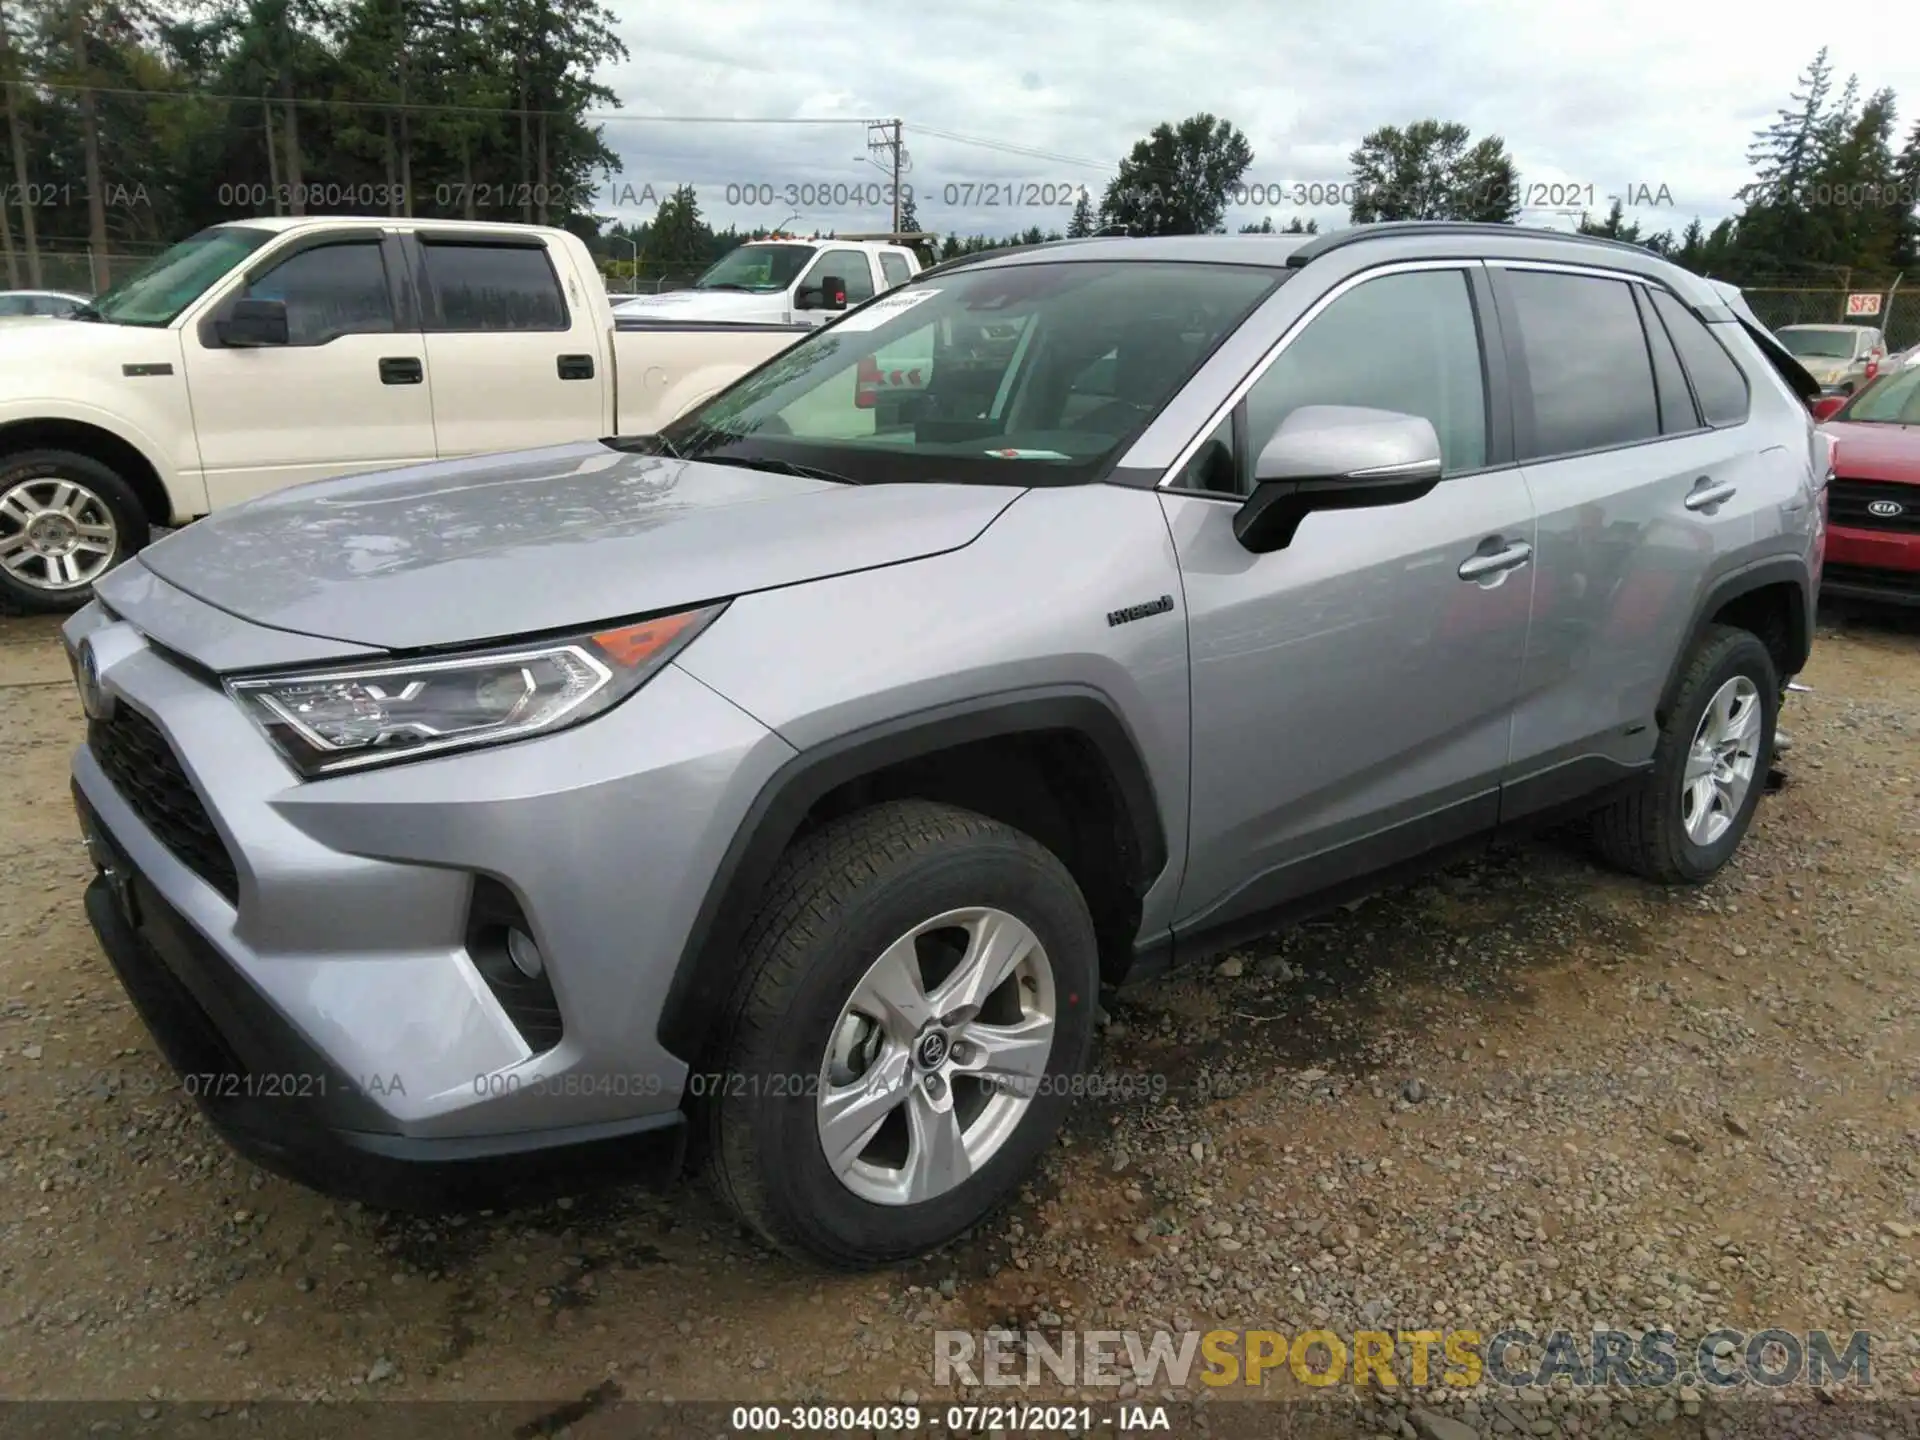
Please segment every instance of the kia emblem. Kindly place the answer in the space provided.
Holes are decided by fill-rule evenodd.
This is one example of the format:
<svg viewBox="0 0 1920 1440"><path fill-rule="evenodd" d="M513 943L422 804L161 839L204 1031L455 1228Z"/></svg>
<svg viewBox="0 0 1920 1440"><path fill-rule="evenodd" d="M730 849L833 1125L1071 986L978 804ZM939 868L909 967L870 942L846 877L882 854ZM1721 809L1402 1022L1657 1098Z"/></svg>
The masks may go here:
<svg viewBox="0 0 1920 1440"><path fill-rule="evenodd" d="M1867 507L1868 513L1876 517L1887 518L1896 517L1904 513L1905 507L1900 502L1882 499L1870 502Z"/></svg>

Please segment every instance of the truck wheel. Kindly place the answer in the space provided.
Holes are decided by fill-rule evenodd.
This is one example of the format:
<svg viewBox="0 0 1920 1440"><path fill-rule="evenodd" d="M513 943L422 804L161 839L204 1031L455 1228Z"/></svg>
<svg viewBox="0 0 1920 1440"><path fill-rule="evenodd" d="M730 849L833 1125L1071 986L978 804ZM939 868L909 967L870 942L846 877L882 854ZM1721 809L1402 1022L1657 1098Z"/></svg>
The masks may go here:
<svg viewBox="0 0 1920 1440"><path fill-rule="evenodd" d="M106 465L86 455L58 449L35 449L0 459L0 613L62 612L76 609L90 598L93 582L147 543L150 528L143 507L129 485Z"/></svg>
<svg viewBox="0 0 1920 1440"><path fill-rule="evenodd" d="M908 801L883 804L827 825L796 844L784 859L743 941L743 971L724 1015L714 1064L689 1083L706 1130L708 1170L720 1194L749 1227L780 1250L845 1270L884 1265L937 1247L990 1214L1008 1197L1056 1134L1091 1046L1098 972L1095 936L1084 898L1060 860L1029 837L996 821L945 805Z"/></svg>
<svg viewBox="0 0 1920 1440"><path fill-rule="evenodd" d="M1713 625L1696 646L1656 746L1654 764L1633 790L1593 816L1593 835L1602 856L1620 868L1654 882L1698 884L1712 877L1728 862L1744 836L1761 795L1772 750L1781 686L1769 651L1750 631Z"/></svg>

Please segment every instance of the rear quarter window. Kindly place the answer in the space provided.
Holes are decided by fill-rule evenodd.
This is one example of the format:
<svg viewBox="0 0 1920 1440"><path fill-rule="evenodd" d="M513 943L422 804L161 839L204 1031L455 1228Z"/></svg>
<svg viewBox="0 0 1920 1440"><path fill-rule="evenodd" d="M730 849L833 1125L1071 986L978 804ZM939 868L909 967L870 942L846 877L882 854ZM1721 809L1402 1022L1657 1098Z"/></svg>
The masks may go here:
<svg viewBox="0 0 1920 1440"><path fill-rule="evenodd" d="M1678 351L1707 424L1717 428L1739 425L1747 419L1750 407L1750 394L1745 374L1705 323L1667 292L1656 288L1650 290L1656 311Z"/></svg>

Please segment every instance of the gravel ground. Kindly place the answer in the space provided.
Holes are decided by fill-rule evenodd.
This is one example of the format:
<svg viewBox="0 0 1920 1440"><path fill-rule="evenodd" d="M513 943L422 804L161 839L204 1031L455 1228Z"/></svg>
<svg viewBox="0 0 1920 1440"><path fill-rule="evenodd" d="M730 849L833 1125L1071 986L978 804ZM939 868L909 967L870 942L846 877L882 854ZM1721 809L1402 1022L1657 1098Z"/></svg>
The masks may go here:
<svg viewBox="0 0 1920 1440"><path fill-rule="evenodd" d="M378 1397L523 1399L1006 1400L932 1385L934 1329L1477 1328L1871 1330L1877 1394L1920 1397L1920 1097L1920 627L1862 615L1826 625L1786 719L1797 743L1735 866L1704 890L1666 893L1596 868L1573 841L1531 843L1363 903L1117 1001L1105 1029L1101 1070L1165 1092L1082 1101L1070 1131L1013 1210L942 1254L886 1275L825 1278L755 1249L700 1187L582 1194L535 1209L424 1221L328 1202L234 1159L179 1092L100 958L78 904L87 869L66 797L65 762L81 728L51 623L0 621L0 751L11 799L0 825L0 1270L0 1398L106 1398L136 1402ZM1464 1440L1469 1433L1593 1433L1730 1425L1749 1412L1678 1387L1662 1396L1425 1394L1365 1414L1370 1433ZM1912 1428L1912 1411L1860 1411L1854 1432ZM1798 1393L1797 1422L1834 1409ZM1282 1374L1266 1395L1306 1394Z"/></svg>

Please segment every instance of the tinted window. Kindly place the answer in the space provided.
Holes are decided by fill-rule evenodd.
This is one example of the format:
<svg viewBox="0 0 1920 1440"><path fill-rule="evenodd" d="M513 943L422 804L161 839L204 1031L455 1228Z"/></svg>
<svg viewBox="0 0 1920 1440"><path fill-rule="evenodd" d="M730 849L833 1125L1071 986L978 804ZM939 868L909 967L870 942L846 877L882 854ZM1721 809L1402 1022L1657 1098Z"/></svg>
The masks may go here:
<svg viewBox="0 0 1920 1440"><path fill-rule="evenodd" d="M244 292L248 298L282 301L287 308L289 345L321 345L344 335L359 333L390 333L394 328L391 297L377 240L327 245L298 252L250 284Z"/></svg>
<svg viewBox="0 0 1920 1440"><path fill-rule="evenodd" d="M1676 345L1707 423L1716 427L1740 424L1747 418L1749 403L1748 387L1742 371L1705 324L1664 290L1652 290L1655 308Z"/></svg>
<svg viewBox="0 0 1920 1440"><path fill-rule="evenodd" d="M1643 287L1635 287L1641 303L1641 315L1653 364L1662 433L1682 433L1699 429L1701 420L1677 354L1663 324L1653 311L1648 293Z"/></svg>
<svg viewBox="0 0 1920 1440"><path fill-rule="evenodd" d="M67 315L79 307L77 302L58 296L47 296L38 298L34 306L34 313L55 317Z"/></svg>
<svg viewBox="0 0 1920 1440"><path fill-rule="evenodd" d="M1530 382L1534 422L1533 444L1523 449L1521 459L1570 454L1644 441L1661 433L1648 345L1628 283L1559 273L1510 270L1506 278Z"/></svg>
<svg viewBox="0 0 1920 1440"><path fill-rule="evenodd" d="M1337 298L1289 343L1247 396L1248 458L1255 459L1289 413L1304 405L1348 405L1392 410L1427 418L1438 433L1447 474L1474 469L1486 463L1486 406L1481 355L1469 288L1464 271L1414 271L1367 281Z"/></svg>
<svg viewBox="0 0 1920 1440"><path fill-rule="evenodd" d="M22 295L0 295L0 315L18 316L31 313L31 297Z"/></svg>
<svg viewBox="0 0 1920 1440"><path fill-rule="evenodd" d="M903 283L909 278L910 272L903 257L890 253L882 252L879 259L886 285L890 288Z"/></svg>
<svg viewBox="0 0 1920 1440"><path fill-rule="evenodd" d="M849 308L875 295L869 262L864 252L844 250L830 250L825 252L809 271L803 282L803 288L818 285L825 276L836 276L844 281Z"/></svg>
<svg viewBox="0 0 1920 1440"><path fill-rule="evenodd" d="M566 330L570 326L559 282L543 247L472 244L427 244L423 245L427 276L438 305L439 319L434 328L445 331L493 332Z"/></svg>

